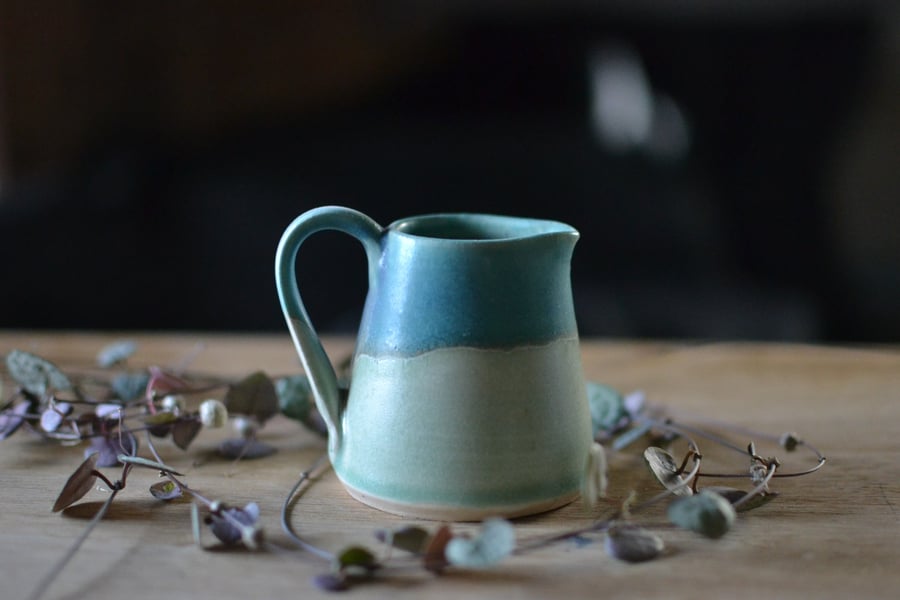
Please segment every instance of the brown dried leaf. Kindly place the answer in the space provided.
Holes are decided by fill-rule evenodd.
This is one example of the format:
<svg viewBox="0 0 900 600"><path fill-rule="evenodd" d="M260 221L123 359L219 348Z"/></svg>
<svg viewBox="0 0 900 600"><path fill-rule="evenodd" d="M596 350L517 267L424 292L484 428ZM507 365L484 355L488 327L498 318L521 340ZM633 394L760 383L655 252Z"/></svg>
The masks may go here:
<svg viewBox="0 0 900 600"><path fill-rule="evenodd" d="M777 492L762 492L746 500L744 500L748 492L736 488L721 486L709 486L702 489L721 495L733 505L735 505L736 512L745 512L763 506L776 498L780 494Z"/></svg>
<svg viewBox="0 0 900 600"><path fill-rule="evenodd" d="M257 371L229 388L224 399L224 403L230 414L241 414L256 417L261 424L277 413L279 409L278 395L271 379L263 371Z"/></svg>
<svg viewBox="0 0 900 600"><path fill-rule="evenodd" d="M94 472L99 455L97 452L88 456L68 479L52 508L52 512L59 512L80 499L89 491L93 488L97 478Z"/></svg>
<svg viewBox="0 0 900 600"><path fill-rule="evenodd" d="M393 547L415 554L423 553L430 538L428 531L421 527L415 526L404 526L394 530L383 529L375 531L375 536L381 542L389 544Z"/></svg>
<svg viewBox="0 0 900 600"><path fill-rule="evenodd" d="M189 419L180 419L173 424L172 429L172 439L176 446L183 450L186 450L202 428L202 424L199 419L191 418Z"/></svg>
<svg viewBox="0 0 900 600"><path fill-rule="evenodd" d="M445 524L440 527L428 543L423 554L423 565L426 570L438 574L442 572L449 564L445 556L445 550L447 545L453 537L450 527Z"/></svg>

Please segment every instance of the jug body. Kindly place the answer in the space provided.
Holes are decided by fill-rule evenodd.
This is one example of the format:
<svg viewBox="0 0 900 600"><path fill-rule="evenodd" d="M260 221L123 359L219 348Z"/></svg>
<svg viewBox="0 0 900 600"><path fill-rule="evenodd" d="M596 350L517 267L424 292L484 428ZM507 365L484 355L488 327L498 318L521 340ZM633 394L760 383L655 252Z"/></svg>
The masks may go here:
<svg viewBox="0 0 900 600"><path fill-rule="evenodd" d="M516 516L543 511L565 504L576 497L591 444L591 432L570 283L569 264L578 233L569 226L555 222L488 215L452 214L407 218L379 231L374 242L363 241L370 259L370 285L354 358L349 399L335 408L322 403L335 431L329 453L336 473L350 494L369 505L398 514L436 519L471 520L491 515Z"/></svg>

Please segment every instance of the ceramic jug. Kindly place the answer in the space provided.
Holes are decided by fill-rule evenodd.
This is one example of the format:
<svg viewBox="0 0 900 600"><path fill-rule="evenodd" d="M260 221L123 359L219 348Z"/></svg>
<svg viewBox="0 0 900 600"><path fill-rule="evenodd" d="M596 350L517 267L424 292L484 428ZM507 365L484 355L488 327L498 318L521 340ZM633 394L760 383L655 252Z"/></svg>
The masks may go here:
<svg viewBox="0 0 900 600"><path fill-rule="evenodd" d="M383 228L361 212L341 207L321 207L300 215L286 228L276 255L276 281L282 309L329 435L329 455L337 476L352 496L373 507L404 516L449 520L475 520L494 515L513 517L549 510L572 501L577 495L591 445L591 428L570 284L570 261L579 232L560 222L479 214L436 214L403 219ZM353 360L349 397L342 402L333 369L306 312L297 287L295 261L298 250L307 237L321 230L338 230L359 239L368 257L369 287Z"/></svg>

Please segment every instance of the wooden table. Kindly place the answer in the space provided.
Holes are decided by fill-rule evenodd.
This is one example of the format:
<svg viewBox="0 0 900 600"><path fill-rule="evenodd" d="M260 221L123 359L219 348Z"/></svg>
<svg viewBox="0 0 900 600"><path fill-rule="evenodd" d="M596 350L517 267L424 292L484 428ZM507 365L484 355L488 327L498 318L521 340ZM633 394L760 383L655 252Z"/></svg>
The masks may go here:
<svg viewBox="0 0 900 600"><path fill-rule="evenodd" d="M777 480L773 487L782 494L767 506L740 515L732 531L715 541L666 526L662 507L634 517L655 527L668 545L667 555L651 563L627 564L607 557L599 535L595 544L566 543L511 559L484 572L449 571L439 577L413 570L351 591L354 596L432 598L707 597L900 598L900 353L895 349L862 349L764 344L679 344L585 341L583 354L587 376L625 390L643 389L650 400L683 415L702 415L773 433L795 430L829 457L826 467L809 477ZM311 584L312 575L326 571L328 566L299 551L251 552L217 549L210 535L204 539L213 550L202 550L193 543L187 502L164 503L150 497L146 488L157 479L151 471L134 471L110 512L47 592L46 598L289 598L325 595ZM50 507L68 475L81 460L82 448L60 448L23 431L0 443L0 598L24 599L82 530L87 519L50 513ZM324 443L291 421L278 417L265 427L261 437L280 449L273 457L234 464L211 454L224 432L204 431L186 454L165 442L160 447L165 461L185 472L192 487L234 505L257 500L270 541L291 547L278 522L281 503L299 472L321 455ZM191 369L236 377L261 368L273 375L298 372L298 362L287 336L182 335L127 336L140 342L134 362L163 365L174 363L203 344ZM360 505L345 494L331 471L326 472L296 505L292 522L309 541L333 550L355 543L379 548L372 531L405 521ZM637 448L611 457L609 498L592 512L577 503L554 512L516 522L517 537L524 540L583 525L615 509L631 490L646 498L659 486L648 477ZM0 353L15 348L35 352L63 366L88 364L102 345L119 336L33 333L0 333ZM816 462L808 455L760 446L760 453L777 453L787 468L803 468ZM698 440L709 461L741 467L745 459ZM327 342L332 358L351 350L352 342L340 339ZM106 495L95 489L81 501L95 508Z"/></svg>

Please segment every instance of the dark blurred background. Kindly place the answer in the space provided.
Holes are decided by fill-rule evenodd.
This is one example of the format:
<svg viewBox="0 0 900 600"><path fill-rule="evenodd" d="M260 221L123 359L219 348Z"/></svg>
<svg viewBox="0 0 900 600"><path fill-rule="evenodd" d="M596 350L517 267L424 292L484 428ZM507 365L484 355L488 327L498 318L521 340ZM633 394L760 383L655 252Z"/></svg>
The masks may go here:
<svg viewBox="0 0 900 600"><path fill-rule="evenodd" d="M273 284L273 255L281 232L298 213L326 203L353 206L385 224L401 217L436 211L484 211L567 220L582 232L572 268L580 330L586 336L896 342L900 336L900 26L896 2L871 0L634 0L485 1L175 2L137 3L3 1L0 5L0 244L3 262L0 327L281 331L284 327ZM365 259L357 243L338 234L322 233L305 244L297 264L304 298L320 331L353 332L365 291Z"/></svg>

